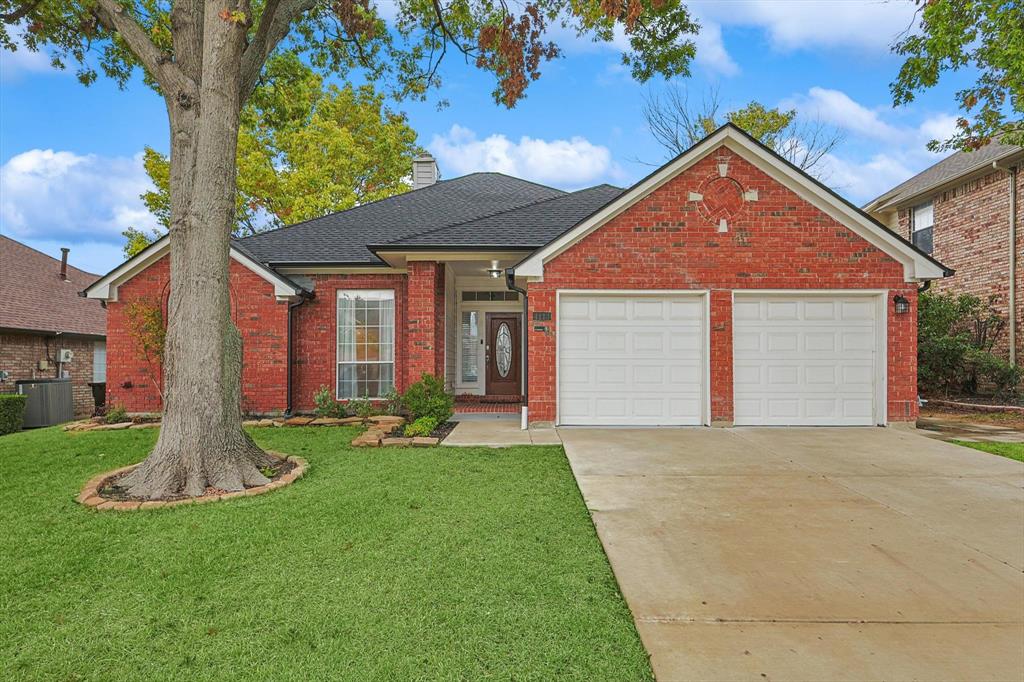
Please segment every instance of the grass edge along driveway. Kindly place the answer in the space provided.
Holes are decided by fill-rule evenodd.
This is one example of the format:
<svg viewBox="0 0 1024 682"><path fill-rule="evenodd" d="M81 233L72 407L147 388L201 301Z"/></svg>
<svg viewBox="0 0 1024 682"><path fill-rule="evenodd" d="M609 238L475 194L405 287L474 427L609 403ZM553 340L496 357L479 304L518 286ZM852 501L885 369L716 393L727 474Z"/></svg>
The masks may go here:
<svg viewBox="0 0 1024 682"><path fill-rule="evenodd" d="M7 526L0 574L0 677L4 679L541 679L632 680L652 678L649 663L560 447L393 449L353 449L347 445L355 431L343 428L252 429L262 447L305 457L312 465L305 479L267 495L199 506L126 513L94 512L72 502L81 485L92 475L141 460L156 438L155 430L71 433L47 429L0 437L0 462L5 488L0 505Z"/></svg>
<svg viewBox="0 0 1024 682"><path fill-rule="evenodd" d="M954 440L952 442L959 445L1001 456L1018 461L1024 462L1024 443L982 442Z"/></svg>

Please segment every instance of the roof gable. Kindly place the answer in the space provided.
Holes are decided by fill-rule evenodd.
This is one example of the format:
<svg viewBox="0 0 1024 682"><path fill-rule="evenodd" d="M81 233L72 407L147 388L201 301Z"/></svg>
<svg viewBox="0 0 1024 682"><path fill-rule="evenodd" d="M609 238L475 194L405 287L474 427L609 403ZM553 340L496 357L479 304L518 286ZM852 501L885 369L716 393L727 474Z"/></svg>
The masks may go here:
<svg viewBox="0 0 1024 682"><path fill-rule="evenodd" d="M905 278L909 281L942 278L951 272L944 266L880 224L864 212L766 147L732 124L726 124L698 143L625 191L621 195L527 258L515 268L518 275L543 279L544 263L556 257L577 242L638 202L706 156L723 146L755 166L774 180L787 187L808 203L830 216L903 265Z"/></svg>
<svg viewBox="0 0 1024 682"><path fill-rule="evenodd" d="M136 255L102 277L98 278L82 292L87 298L116 301L118 286L127 281L166 255L171 243L166 234ZM238 240L231 240L230 257L274 286L275 296L279 299L296 299L309 293L294 282L255 259L246 249L238 244Z"/></svg>

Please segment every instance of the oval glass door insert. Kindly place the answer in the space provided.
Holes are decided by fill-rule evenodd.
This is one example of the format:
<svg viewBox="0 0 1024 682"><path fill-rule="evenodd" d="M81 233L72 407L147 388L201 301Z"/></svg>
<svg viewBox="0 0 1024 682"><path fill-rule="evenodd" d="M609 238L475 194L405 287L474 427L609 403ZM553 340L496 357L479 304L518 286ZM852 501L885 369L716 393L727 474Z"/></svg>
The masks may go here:
<svg viewBox="0 0 1024 682"><path fill-rule="evenodd" d="M498 371L501 377L507 377L511 368L512 360L512 346L513 340L508 325L502 322L496 334L495 347L495 358Z"/></svg>

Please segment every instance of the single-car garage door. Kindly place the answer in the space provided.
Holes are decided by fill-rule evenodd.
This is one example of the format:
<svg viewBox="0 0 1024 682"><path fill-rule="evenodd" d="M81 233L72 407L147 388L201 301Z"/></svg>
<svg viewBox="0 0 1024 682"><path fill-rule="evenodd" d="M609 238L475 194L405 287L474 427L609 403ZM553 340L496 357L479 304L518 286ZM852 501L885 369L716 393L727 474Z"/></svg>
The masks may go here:
<svg viewBox="0 0 1024 682"><path fill-rule="evenodd" d="M560 293L558 313L558 339L559 423L566 425L698 425L703 423L705 304L703 295L645 295L638 292L626 295Z"/></svg>
<svg viewBox="0 0 1024 682"><path fill-rule="evenodd" d="M879 298L875 296L836 296L832 295L778 296L737 294L734 299L734 424L739 425L872 425L879 422L876 405L879 380Z"/></svg>

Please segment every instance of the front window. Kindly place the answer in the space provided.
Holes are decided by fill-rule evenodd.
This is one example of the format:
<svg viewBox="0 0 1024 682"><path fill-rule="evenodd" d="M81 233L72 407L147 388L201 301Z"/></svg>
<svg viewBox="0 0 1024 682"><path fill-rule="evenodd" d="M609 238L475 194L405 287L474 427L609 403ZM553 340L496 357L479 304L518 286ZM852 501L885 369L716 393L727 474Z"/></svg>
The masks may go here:
<svg viewBox="0 0 1024 682"><path fill-rule="evenodd" d="M932 254L933 250L933 239L934 211L932 202L928 202L912 209L912 238L913 244L927 254Z"/></svg>
<svg viewBox="0 0 1024 682"><path fill-rule="evenodd" d="M339 290L337 306L337 336L338 342L337 397L341 399L382 397L394 388L394 292L390 290Z"/></svg>
<svg viewBox="0 0 1024 682"><path fill-rule="evenodd" d="M461 377L462 383L476 383L478 379L478 352L480 345L480 313L473 311L463 311L461 325L462 360Z"/></svg>

